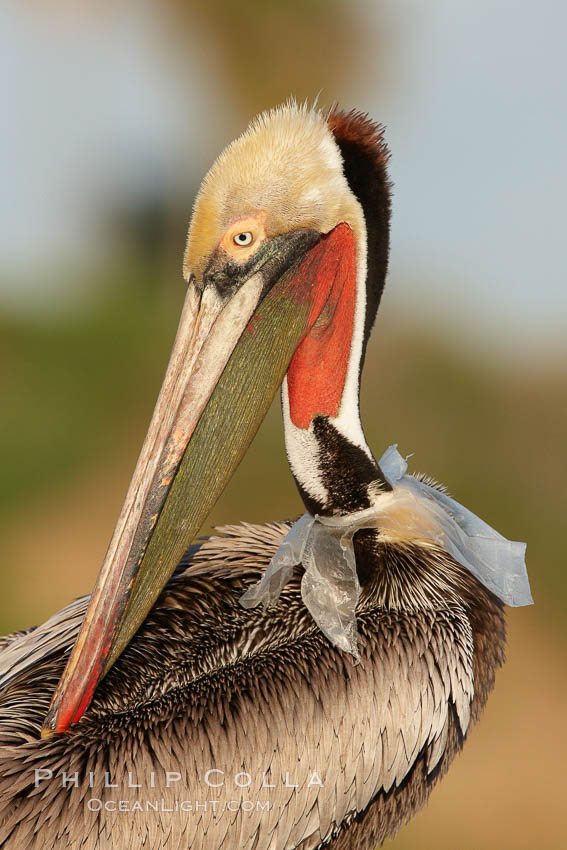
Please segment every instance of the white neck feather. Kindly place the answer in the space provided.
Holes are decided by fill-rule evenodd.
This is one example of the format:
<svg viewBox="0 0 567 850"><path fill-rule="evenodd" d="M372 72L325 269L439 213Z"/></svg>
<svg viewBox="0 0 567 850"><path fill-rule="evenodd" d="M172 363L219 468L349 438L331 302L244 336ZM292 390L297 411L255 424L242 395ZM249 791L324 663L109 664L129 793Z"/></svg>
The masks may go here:
<svg viewBox="0 0 567 850"><path fill-rule="evenodd" d="M357 265L355 306L352 338L346 377L337 417L329 417L329 422L351 443L359 447L372 459L372 454L366 442L360 420L359 397L359 378L364 339L364 331L366 311L366 278L367 274L366 253L366 232L362 221L363 231L357 233L356 261ZM320 445L313 431L313 423L306 429L299 428L291 421L287 376L282 383L282 406L286 451L291 470L296 480L305 491L318 502L326 504L328 500L328 494L321 476L319 460Z"/></svg>

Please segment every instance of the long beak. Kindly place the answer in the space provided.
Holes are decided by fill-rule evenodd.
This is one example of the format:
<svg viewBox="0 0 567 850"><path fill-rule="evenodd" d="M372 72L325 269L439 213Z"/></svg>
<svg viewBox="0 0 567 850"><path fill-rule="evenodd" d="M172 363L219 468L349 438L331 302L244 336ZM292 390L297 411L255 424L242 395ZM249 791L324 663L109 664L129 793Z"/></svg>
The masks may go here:
<svg viewBox="0 0 567 850"><path fill-rule="evenodd" d="M273 284L265 267L252 274L228 302L221 301L215 288L206 288L202 297L192 284L188 291L171 357L141 454L78 637L44 723L42 738L64 730L78 721L90 703L99 678L109 670L139 628L238 465L262 421L298 345L322 313L340 269L340 240L332 237L344 224L315 242L316 233L299 242L286 271ZM336 275L328 273L335 257Z"/></svg>

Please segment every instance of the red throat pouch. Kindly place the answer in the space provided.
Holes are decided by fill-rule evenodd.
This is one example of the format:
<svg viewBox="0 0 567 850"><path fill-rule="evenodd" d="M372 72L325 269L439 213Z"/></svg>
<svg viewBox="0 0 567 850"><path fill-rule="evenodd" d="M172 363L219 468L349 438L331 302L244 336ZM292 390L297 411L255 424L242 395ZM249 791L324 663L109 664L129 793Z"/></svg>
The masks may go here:
<svg viewBox="0 0 567 850"><path fill-rule="evenodd" d="M337 416L345 384L353 332L356 291L356 263L354 235L350 227L343 222L319 241L309 253L297 274L315 276L314 298L310 316L313 326L296 350L287 372L287 379L291 421L299 428L306 429L316 415Z"/></svg>

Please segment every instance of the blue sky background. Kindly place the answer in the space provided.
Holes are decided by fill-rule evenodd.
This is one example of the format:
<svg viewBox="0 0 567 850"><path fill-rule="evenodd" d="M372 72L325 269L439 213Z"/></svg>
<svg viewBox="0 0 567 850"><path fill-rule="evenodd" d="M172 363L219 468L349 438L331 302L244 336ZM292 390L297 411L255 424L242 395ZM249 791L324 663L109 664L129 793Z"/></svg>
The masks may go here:
<svg viewBox="0 0 567 850"><path fill-rule="evenodd" d="M567 174L566 50L567 6L559 2L444 0L357 0L350 5L361 25L355 72L341 91L322 91L321 101L360 107L387 125L395 187L391 271L385 308L403 315L452 324L457 334L536 354L563 343L567 312L565 241ZM214 52L197 29L186 37L183 72L160 27L157 4L125 2L80 12L70 4L59 7L5 0L0 7L1 186L0 201L0 308L41 309L68 291L59 270L103 263L117 249L100 223L106 197L114 193L134 201L161 186L190 210L194 186L223 145L242 129L243 122L217 74ZM388 81L379 80L378 45L387 33Z"/></svg>

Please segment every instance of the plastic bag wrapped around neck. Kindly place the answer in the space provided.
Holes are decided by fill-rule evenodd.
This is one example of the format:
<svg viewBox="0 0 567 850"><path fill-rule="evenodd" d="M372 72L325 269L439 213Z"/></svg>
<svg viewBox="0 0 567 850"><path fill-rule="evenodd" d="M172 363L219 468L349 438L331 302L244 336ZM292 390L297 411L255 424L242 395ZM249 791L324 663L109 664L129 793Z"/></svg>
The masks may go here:
<svg viewBox="0 0 567 850"><path fill-rule="evenodd" d="M275 604L295 565L303 564L304 572L301 584L302 599L320 629L334 645L359 659L355 613L360 594L353 543L353 535L361 528L378 528L382 539L432 542L447 552L507 605L516 606L533 604L525 563L526 544L507 540L477 516L441 491L406 474L407 464L394 445L388 448L378 463L392 490L378 494L371 508L339 517L314 517L306 512L291 528L274 555L262 579L243 594L239 600L245 608Z"/></svg>
<svg viewBox="0 0 567 850"><path fill-rule="evenodd" d="M355 610L359 599L360 591L352 539L355 529L351 532L349 528L334 529L323 524L307 512L291 528L274 555L262 579L246 591L240 598L241 605L247 609L262 604L267 607L276 603L282 589L291 576L294 565L302 564L305 571L301 583L301 592L303 601L321 630L334 645L358 658Z"/></svg>

